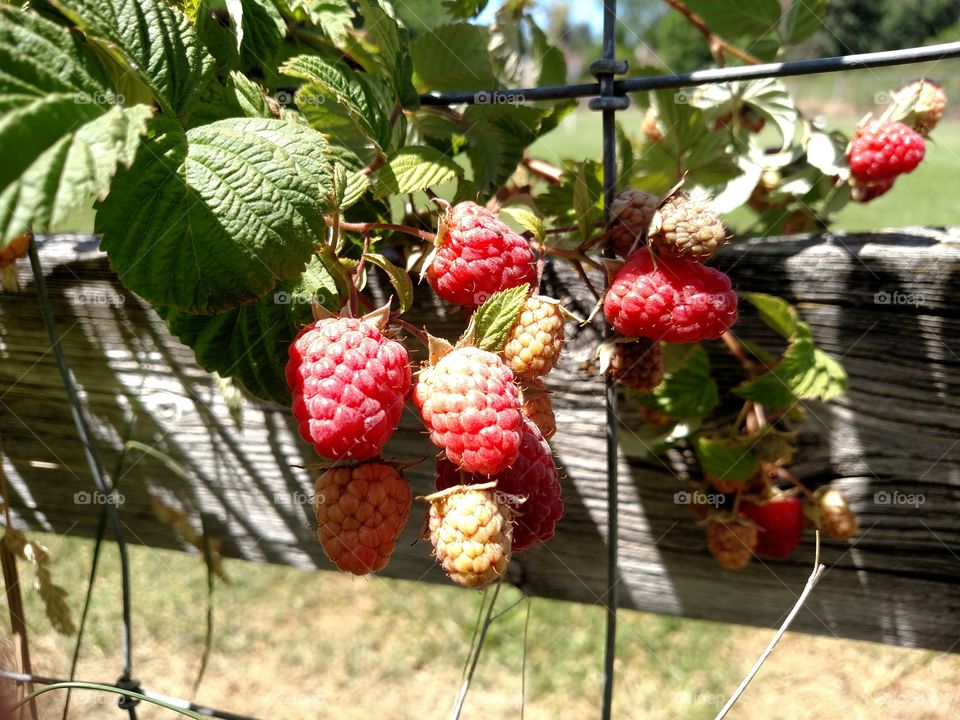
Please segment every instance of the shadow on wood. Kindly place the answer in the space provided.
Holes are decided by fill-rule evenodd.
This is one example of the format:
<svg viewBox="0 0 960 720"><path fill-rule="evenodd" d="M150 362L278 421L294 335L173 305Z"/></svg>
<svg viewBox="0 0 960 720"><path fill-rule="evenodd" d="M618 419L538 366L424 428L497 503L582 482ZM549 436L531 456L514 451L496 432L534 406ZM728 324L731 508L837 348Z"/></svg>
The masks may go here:
<svg viewBox="0 0 960 720"><path fill-rule="evenodd" d="M832 481L849 496L863 531L851 542L825 542L823 553L829 571L794 624L796 630L956 651L960 630L960 292L955 279L960 262L960 236L954 231L917 230L907 232L766 239L734 243L718 259L741 289L780 294L799 305L823 349L842 360L850 374L850 392L834 404L808 404L795 473L810 486ZM186 508L198 527L200 514L229 557L329 569L311 529L312 480L303 466L316 458L297 437L287 411L265 403L247 402L241 431L234 424L210 376L196 367L191 350L172 338L155 312L118 284L93 240L63 236L45 239L41 249L63 345L87 406L105 464L124 499L120 514L132 541L158 547L186 549L184 542L150 509L153 496ZM620 501L622 604L646 610L741 623L776 625L795 600L812 568L812 535L788 561L754 563L739 574L722 571L712 562L694 517L675 495L698 470L681 450L659 458L638 455L630 404L623 407ZM28 278L20 295L0 294L0 431L15 520L21 527L87 537L95 534L100 512ZM605 591L606 474L601 381L589 369L598 330L570 327L573 337L561 366L550 375L559 427L553 444L564 479L567 513L553 542L516 557L509 578L530 594L599 604ZM414 580L446 581L432 560L428 543L416 541L423 512L416 508L386 574ZM544 289L585 317L593 305L571 270L548 262ZM453 337L464 324L459 311L440 306L426 288L420 288L412 321ZM430 458L434 453L414 412L408 408L386 455L401 458ZM136 440L169 454L193 479L185 483L154 458L133 452L120 459L124 440ZM777 346L772 334L744 307L738 335ZM739 368L721 352L711 353L721 383L730 386L740 380ZM407 473L415 494L426 494L433 487L429 460ZM374 283L371 291L382 300L385 291Z"/></svg>

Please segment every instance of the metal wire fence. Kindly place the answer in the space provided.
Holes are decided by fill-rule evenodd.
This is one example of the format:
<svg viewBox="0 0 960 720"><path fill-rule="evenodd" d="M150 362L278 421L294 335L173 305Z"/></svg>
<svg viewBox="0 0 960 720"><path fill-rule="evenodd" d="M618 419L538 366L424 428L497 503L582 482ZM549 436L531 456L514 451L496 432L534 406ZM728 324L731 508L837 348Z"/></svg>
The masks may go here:
<svg viewBox="0 0 960 720"><path fill-rule="evenodd" d="M548 87L480 89L471 91L423 94L419 101L426 106L528 102L590 97L589 108L602 113L603 213L607 216L617 188L615 113L629 107L629 92L680 88L765 78L774 78L867 69L960 57L960 42L880 52L786 62L708 69L685 73L617 79L628 72L628 61L616 59L617 0L603 0L603 30L602 57L591 63L590 70L597 82ZM251 720L255 719L145 690L133 676L133 649L131 627L132 600L126 542L117 506L107 503L104 508L106 520L114 534L119 551L122 583L123 661L121 677L113 684L71 683L66 680L0 670L0 677L19 684L76 687L121 692L118 707L135 720L138 702L148 699L192 717L211 717L229 720ZM607 473L607 589L603 598L606 615L606 629L601 717L605 720L612 718L618 599L618 451L616 426L617 398L614 386L608 377L605 390ZM70 408L97 490L107 495L112 491L92 440L82 403L60 342L60 337L46 290L43 270L35 244L30 245L30 259L43 319L70 403ZM459 696L454 718L464 703ZM483 635L474 651L479 655Z"/></svg>

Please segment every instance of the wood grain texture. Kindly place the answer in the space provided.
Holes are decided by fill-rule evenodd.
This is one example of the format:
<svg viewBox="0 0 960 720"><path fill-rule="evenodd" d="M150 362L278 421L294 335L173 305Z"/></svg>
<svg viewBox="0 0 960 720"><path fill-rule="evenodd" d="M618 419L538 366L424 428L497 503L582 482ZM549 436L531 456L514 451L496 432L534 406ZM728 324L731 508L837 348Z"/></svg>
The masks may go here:
<svg viewBox="0 0 960 720"><path fill-rule="evenodd" d="M795 474L812 486L831 480L847 494L861 520L862 532L851 542L826 542L822 551L829 570L793 626L809 632L955 651L960 637L960 392L960 232L920 229L871 235L774 238L737 243L723 251L718 263L741 289L780 294L799 305L823 349L842 360L850 375L850 392L836 403L808 405ZM120 512L130 540L152 546L188 549L174 531L153 516L151 497L181 505L223 540L225 555L268 562L329 569L311 529L311 478L300 466L316 459L296 436L285 409L248 402L243 429L237 430L209 376L195 366L191 350L170 336L155 313L118 283L92 240L62 236L45 240L41 251L65 351L82 392L106 467L125 499ZM621 407L620 508L620 599L626 607L724 621L774 626L800 593L813 562L812 535L788 561L754 563L739 574L720 571L707 553L702 529L675 496L691 469L681 450L658 459L641 456L630 402ZM29 278L24 275L24 292L0 295L0 428L13 508L20 527L89 537L95 533L100 506L86 501L93 487L70 417ZM585 369L598 339L596 327L569 327L574 336L561 366L550 375L559 425L553 444L564 478L567 513L553 541L514 559L509 579L530 594L599 604L605 591L606 486L601 381ZM385 574L415 580L446 581L432 562L428 543L414 543L421 511L416 510ZM586 317L592 304L566 266L547 263L544 288ZM434 454L414 413L408 410L387 452L397 458L427 458ZM438 306L428 291L420 287L414 321L453 336L462 325L460 312ZM133 452L120 462L123 439L138 440L171 455L190 473L191 482L183 482L156 460ZM768 330L746 309L735 331L743 337L776 345ZM739 381L739 368L718 348L712 354L721 383ZM430 462L407 472L417 495L430 491Z"/></svg>

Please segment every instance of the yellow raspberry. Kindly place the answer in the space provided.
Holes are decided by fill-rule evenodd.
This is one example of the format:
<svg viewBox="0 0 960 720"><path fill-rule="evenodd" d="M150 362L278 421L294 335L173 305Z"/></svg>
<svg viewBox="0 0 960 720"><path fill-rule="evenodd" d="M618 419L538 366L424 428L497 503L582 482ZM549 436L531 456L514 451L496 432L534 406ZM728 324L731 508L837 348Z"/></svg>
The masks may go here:
<svg viewBox="0 0 960 720"><path fill-rule="evenodd" d="M726 231L720 219L710 211L704 203L684 193L678 193L664 200L656 214L650 228L650 241L659 249L665 251L678 258L685 258L701 262L710 258L726 242Z"/></svg>
<svg viewBox="0 0 960 720"><path fill-rule="evenodd" d="M707 541L708 549L721 567L730 570L736 570L745 567L752 558L758 542L758 530L756 526L735 521L727 523L714 520L707 525Z"/></svg>
<svg viewBox="0 0 960 720"><path fill-rule="evenodd" d="M834 489L819 490L815 495L816 501L816 507L819 513L819 527L822 532L829 537L837 539L848 539L857 533L859 525L857 518L850 508L844 496L838 491Z"/></svg>
<svg viewBox="0 0 960 720"><path fill-rule="evenodd" d="M456 583L465 587L480 588L503 576L509 563L512 544L512 525L507 506L498 501L495 492L496 482L477 485L460 485L429 495L425 499L430 502L429 529L435 556L446 574Z"/></svg>
<svg viewBox="0 0 960 720"><path fill-rule="evenodd" d="M633 248L641 246L645 241L649 227L659 203L659 197L639 189L628 188L617 195L610 207L610 244L618 257L626 258Z"/></svg>
<svg viewBox="0 0 960 720"><path fill-rule="evenodd" d="M558 302L550 298L534 295L527 299L520 313L518 320L512 329L504 345L503 354L506 365L518 376L526 378L538 377L546 374L553 368L562 350L564 341L564 319Z"/></svg>

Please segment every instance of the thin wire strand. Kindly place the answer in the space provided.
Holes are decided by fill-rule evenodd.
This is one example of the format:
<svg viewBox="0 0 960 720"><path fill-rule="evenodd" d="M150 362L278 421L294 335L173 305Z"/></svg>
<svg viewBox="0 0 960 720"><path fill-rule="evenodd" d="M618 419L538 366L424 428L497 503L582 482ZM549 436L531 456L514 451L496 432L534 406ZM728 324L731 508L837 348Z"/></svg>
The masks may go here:
<svg viewBox="0 0 960 720"><path fill-rule="evenodd" d="M502 576L497 581L483 622L475 649L472 655L468 672L460 686L456 700L450 716L450 720L459 720L467 694L473 678L491 621L492 614L502 583Z"/></svg>
<svg viewBox="0 0 960 720"><path fill-rule="evenodd" d="M960 57L960 41L913 48L785 62L711 69L682 73L627 78L614 81L614 94L621 95L629 92L686 87L763 78L774 78L876 68L894 65L901 65ZM491 104L503 102L530 102L546 100L557 100L597 96L601 94L601 86L599 82L572 85L423 94L419 97L421 104L427 106L443 106L465 104Z"/></svg>
<svg viewBox="0 0 960 720"><path fill-rule="evenodd" d="M55 321L37 248L37 243L33 241L28 245L29 256L42 318L68 399L71 413L97 490L105 496L111 495L111 487L107 480L87 422L72 374L69 368ZM116 506L108 502L104 506L117 543L120 559L123 636L122 640L123 654L123 674L120 680L130 680L132 676L131 599L129 564L125 537ZM131 720L136 720L135 707L129 706L128 710Z"/></svg>

